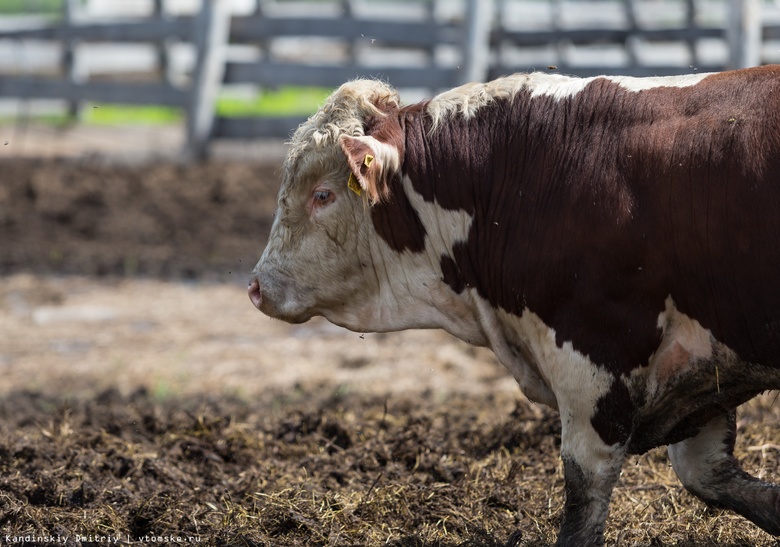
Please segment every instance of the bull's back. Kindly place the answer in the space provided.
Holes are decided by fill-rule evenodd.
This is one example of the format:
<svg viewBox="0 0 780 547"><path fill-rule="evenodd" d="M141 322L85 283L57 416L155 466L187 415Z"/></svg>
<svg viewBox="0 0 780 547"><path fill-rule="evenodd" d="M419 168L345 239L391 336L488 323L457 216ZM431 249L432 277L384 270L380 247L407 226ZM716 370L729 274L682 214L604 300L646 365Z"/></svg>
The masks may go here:
<svg viewBox="0 0 780 547"><path fill-rule="evenodd" d="M594 79L567 94L539 94L524 88L511 98L498 99L480 108L472 118L452 115L433 132L426 118L412 115L407 119L405 172L424 199L448 210L462 210L473 218L467 238L442 255L443 278L458 293L471 286L492 305L520 317L528 309L555 331L557 345L567 342L594 362L625 373L645 364L661 342L658 321L670 296L678 307L746 359L780 367L780 289L776 274L780 269L780 178L780 67L770 67L708 76L683 87L626 83L609 79Z"/></svg>
<svg viewBox="0 0 780 547"><path fill-rule="evenodd" d="M775 67L712 75L695 86L678 90L655 90L659 96L647 98L668 105L668 116L636 128L626 141L628 154L636 154L636 163L626 165L636 197L636 220L631 237L653 234L647 247L649 275L658 270L678 308L698 321L745 360L780 367L780 162L780 78Z"/></svg>

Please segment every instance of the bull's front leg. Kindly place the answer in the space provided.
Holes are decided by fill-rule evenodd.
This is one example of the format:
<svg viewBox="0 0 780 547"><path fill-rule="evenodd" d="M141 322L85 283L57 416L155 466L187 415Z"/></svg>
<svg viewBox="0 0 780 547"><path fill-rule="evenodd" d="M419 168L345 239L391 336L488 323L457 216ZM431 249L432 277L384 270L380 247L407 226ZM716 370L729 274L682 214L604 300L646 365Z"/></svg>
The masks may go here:
<svg viewBox="0 0 780 547"><path fill-rule="evenodd" d="M496 352L525 389L529 384L538 388L531 393L544 396L538 400L556 406L560 413L562 426L561 455L563 463L566 497L562 524L557 542L558 546L580 546L603 545L605 523L612 491L619 477L633 426L633 418L636 412L629 389L621 377L607 367L596 364L586 355L576 350L570 342L559 344L554 331L546 325L532 312L526 310L520 319L513 324L520 335L522 351L516 353L531 357L527 360L534 363L534 374L522 373L529 367L524 360L515 362L506 353ZM491 340L493 348L501 349L500 345Z"/></svg>
<svg viewBox="0 0 780 547"><path fill-rule="evenodd" d="M620 475L633 425L634 409L629 392L621 379L591 366L592 375L581 376L572 386L579 384L580 389L566 390L566 395L560 394L558 398L562 427L561 457L563 461L566 498L563 518L557 546L580 546L603 545L605 525L612 491Z"/></svg>
<svg viewBox="0 0 780 547"><path fill-rule="evenodd" d="M556 546L596 546L604 544L604 530L612 491L619 477L626 452L627 440L609 445L600 436L591 422L591 416L575 415L562 408L562 438L561 453L564 469L565 497L564 514Z"/></svg>

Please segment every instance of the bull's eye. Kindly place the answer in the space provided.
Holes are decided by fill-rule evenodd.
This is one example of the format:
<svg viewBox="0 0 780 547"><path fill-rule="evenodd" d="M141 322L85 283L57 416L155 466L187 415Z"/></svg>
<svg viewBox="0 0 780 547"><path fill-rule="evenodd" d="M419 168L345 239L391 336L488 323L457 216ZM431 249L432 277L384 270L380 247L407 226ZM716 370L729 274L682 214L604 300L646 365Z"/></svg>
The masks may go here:
<svg viewBox="0 0 780 547"><path fill-rule="evenodd" d="M326 190L318 190L314 192L314 201L321 204L327 203L331 197L331 192Z"/></svg>
<svg viewBox="0 0 780 547"><path fill-rule="evenodd" d="M335 201L335 195L331 190L324 187L318 187L313 191L311 199L309 203L309 212L312 213L329 205Z"/></svg>

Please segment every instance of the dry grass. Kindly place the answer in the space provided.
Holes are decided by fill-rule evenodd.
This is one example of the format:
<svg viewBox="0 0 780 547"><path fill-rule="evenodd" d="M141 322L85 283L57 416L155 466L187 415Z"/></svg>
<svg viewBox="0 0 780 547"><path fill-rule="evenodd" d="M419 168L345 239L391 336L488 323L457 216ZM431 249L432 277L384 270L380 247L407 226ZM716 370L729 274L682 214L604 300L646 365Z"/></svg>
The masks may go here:
<svg viewBox="0 0 780 547"><path fill-rule="evenodd" d="M0 545L9 537L69 535L68 545L99 545L74 536L119 537L123 545L149 535L200 538L203 546L341 546L486 547L553 544L561 517L563 482L558 450L560 430L555 413L524 403L514 391L503 391L502 373L484 354L434 338L406 337L355 339L310 325L283 333L276 324L260 323L241 288L167 285L65 278L7 277L0 289L2 393L0 409ZM77 161L8 160L0 200L6 237L0 248L0 267L4 273L27 271L86 274L118 272L192 277L245 275L257 255L275 207L276 167L245 164L153 165L132 168ZM775 540L732 513L711 510L681 489L662 448L628 461L613 498L606 536L610 546L777 545ZM773 393L750 404L741 412L738 456L750 472L777 481L780 413ZM67 321L35 323L35 310L90 308L111 308L116 317L104 324ZM327 395L344 379L359 378L364 390L393 388L395 395ZM304 388L283 398L265 394L268 387L298 384ZM109 385L132 391L136 385L147 385L156 395L141 391L126 396L113 389L89 397ZM330 387L317 391L313 386L325 377ZM205 395L237 392L245 398Z"/></svg>
<svg viewBox="0 0 780 547"><path fill-rule="evenodd" d="M147 535L193 536L210 545L309 545L484 546L552 544L560 521L563 496L562 471L557 451L559 429L555 414L505 397L454 396L443 402L426 398L327 397L297 396L293 401L277 398L251 403L237 400L198 398L158 401L142 391L126 398L110 390L95 400L65 400L37 394L7 395L0 407L1 463L0 528L12 536L57 534L119 536L124 544ZM710 510L682 490L669 465L663 448L629 460L615 493L607 528L609 545L775 545L774 540L733 513ZM772 480L778 465L777 407L772 396L765 396L742 411L740 457L750 471Z"/></svg>

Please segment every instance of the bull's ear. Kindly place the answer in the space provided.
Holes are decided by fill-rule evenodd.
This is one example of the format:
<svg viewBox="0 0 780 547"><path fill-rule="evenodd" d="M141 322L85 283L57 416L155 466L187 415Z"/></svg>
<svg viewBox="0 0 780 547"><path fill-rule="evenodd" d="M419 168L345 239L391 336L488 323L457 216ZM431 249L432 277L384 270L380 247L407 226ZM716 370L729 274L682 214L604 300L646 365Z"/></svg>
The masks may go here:
<svg viewBox="0 0 780 547"><path fill-rule="evenodd" d="M351 173L349 184L351 189L357 193L365 192L370 202L374 204L388 198L390 191L390 179L400 167L400 156L398 150L392 146L381 142L370 136L353 137L343 134L338 141L346 157Z"/></svg>

